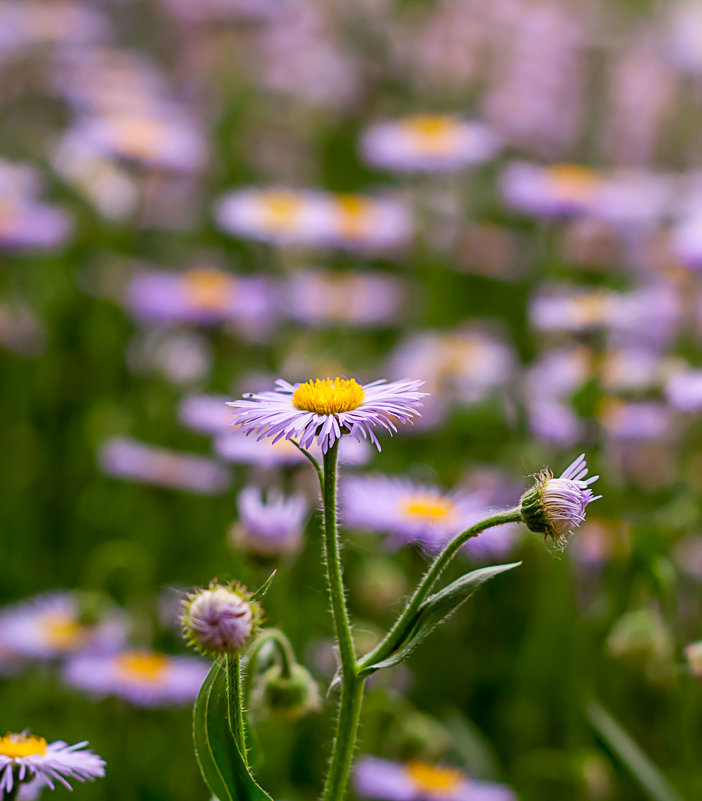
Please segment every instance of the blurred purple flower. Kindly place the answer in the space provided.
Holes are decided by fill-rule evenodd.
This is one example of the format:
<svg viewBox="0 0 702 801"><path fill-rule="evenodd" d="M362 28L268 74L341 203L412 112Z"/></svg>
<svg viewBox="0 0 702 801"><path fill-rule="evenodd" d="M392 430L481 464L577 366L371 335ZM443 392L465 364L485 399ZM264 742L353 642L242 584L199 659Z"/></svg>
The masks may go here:
<svg viewBox="0 0 702 801"><path fill-rule="evenodd" d="M116 437L105 442L100 449L98 459L103 470L109 475L130 481L158 485L166 488L184 490L205 494L221 494L230 486L230 474L225 466L205 457L173 451L145 444L132 439Z"/></svg>
<svg viewBox="0 0 702 801"><path fill-rule="evenodd" d="M397 171L450 172L490 160L499 149L499 142L486 126L451 116L425 115L411 117L401 120L376 123L366 130L361 141L361 150L365 159L374 166Z"/></svg>
<svg viewBox="0 0 702 801"><path fill-rule="evenodd" d="M107 656L80 655L70 660L65 667L64 679L70 685L96 697L117 696L135 705L149 707L184 705L193 702L209 670L209 665L205 660L188 656L171 656L155 652L133 650Z"/></svg>
<svg viewBox="0 0 702 801"><path fill-rule="evenodd" d="M389 327L395 324L406 304L406 293L404 285L396 278L381 273L359 272L337 272L314 270L306 270L295 273L286 283L283 290L286 311L292 318L308 325L323 327L337 325L366 327L375 326Z"/></svg>
<svg viewBox="0 0 702 801"><path fill-rule="evenodd" d="M353 778L356 792L359 796L384 801L516 801L516 795L505 785L473 779L460 770L452 767L419 762L400 763L373 757L366 756L361 758L355 766Z"/></svg>
<svg viewBox="0 0 702 801"><path fill-rule="evenodd" d="M232 544L245 551L263 558L280 557L298 550L302 543L302 537L308 516L308 504L304 496L297 494L286 497L272 492L264 501L260 488L247 485L238 496L239 521L232 529Z"/></svg>
<svg viewBox="0 0 702 801"><path fill-rule="evenodd" d="M102 609L97 619L83 615L79 594L67 592L56 592L38 596L0 610L0 652L5 656L27 659L53 659L72 653L86 651L114 651L122 647L128 634L129 625L125 614L112 607Z"/></svg>

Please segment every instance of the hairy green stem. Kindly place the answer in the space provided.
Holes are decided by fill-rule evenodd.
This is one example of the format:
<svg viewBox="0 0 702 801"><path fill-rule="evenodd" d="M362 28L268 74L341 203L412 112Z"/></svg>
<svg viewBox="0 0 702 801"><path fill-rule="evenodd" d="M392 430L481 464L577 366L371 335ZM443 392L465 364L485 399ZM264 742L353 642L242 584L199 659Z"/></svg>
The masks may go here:
<svg viewBox="0 0 702 801"><path fill-rule="evenodd" d="M322 801L342 801L347 784L354 752L363 696L364 680L358 677L356 660L349 616L346 602L337 523L336 499L338 440L324 453L323 476L321 483L324 511L324 552L327 574L327 580L336 639L339 651L341 666L341 690L333 749L322 797Z"/></svg>
<svg viewBox="0 0 702 801"><path fill-rule="evenodd" d="M429 596L441 574L458 550L471 538L476 536L486 529L500 525L521 520L521 511L519 506L491 516L475 524L451 540L437 556L431 565L395 623L381 642L357 663L360 672L377 662L386 658L392 653L410 622L417 613L421 605Z"/></svg>
<svg viewBox="0 0 702 801"><path fill-rule="evenodd" d="M226 677L228 718L231 733L240 750L244 762L248 767L247 746L247 738L243 697L241 661L239 654L227 653L226 658Z"/></svg>
<svg viewBox="0 0 702 801"><path fill-rule="evenodd" d="M331 759L322 797L322 801L342 801L347 786L355 748L362 705L365 679L356 676L342 680L341 692L337 716L336 730Z"/></svg>
<svg viewBox="0 0 702 801"><path fill-rule="evenodd" d="M337 529L337 511L336 507L338 440L324 454L323 503L324 509L324 553L327 575L328 588L336 637L340 655L342 676L354 676L356 672L356 662L352 634L344 589L339 537Z"/></svg>

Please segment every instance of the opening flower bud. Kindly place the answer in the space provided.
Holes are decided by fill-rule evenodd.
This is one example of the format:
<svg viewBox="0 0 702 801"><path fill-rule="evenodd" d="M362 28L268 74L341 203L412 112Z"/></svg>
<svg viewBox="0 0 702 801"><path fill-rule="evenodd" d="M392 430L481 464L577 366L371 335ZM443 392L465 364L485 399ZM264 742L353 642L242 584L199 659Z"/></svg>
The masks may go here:
<svg viewBox="0 0 702 801"><path fill-rule="evenodd" d="M286 676L279 665L274 666L264 673L260 680L259 690L261 703L271 714L289 721L296 721L319 707L319 694L317 685L310 673L301 664L295 664L291 669L290 674Z"/></svg>
<svg viewBox="0 0 702 801"><path fill-rule="evenodd" d="M533 488L524 493L521 500L521 512L523 521L530 530L544 535L558 545L563 545L571 531L584 521L586 505L602 496L595 496L588 486L598 479L598 475L586 479L588 470L583 453L558 477L554 477L550 470L546 469L541 471Z"/></svg>
<svg viewBox="0 0 702 801"><path fill-rule="evenodd" d="M224 586L213 583L206 589L198 590L188 596L185 602L181 620L185 639L202 653L213 656L241 651L251 640L261 621L262 615L260 607L243 588L237 585Z"/></svg>

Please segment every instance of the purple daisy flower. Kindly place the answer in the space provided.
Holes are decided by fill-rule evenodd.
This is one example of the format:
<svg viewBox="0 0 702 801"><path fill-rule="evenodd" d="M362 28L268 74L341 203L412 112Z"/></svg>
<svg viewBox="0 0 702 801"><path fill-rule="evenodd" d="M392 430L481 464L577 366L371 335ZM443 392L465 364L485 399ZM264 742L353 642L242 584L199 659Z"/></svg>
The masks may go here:
<svg viewBox="0 0 702 801"><path fill-rule="evenodd" d="M516 797L512 790L505 785L475 780L457 768L414 761L405 764L373 757L362 757L356 766L354 772L354 783L357 794L363 797L388 801L516 801Z"/></svg>
<svg viewBox="0 0 702 801"><path fill-rule="evenodd" d="M450 172L489 160L495 155L500 146L497 137L483 124L448 115L419 115L396 121L386 121L375 124L365 131L361 143L362 154L367 162L375 166L391 170L404 171L420 171L441 173Z"/></svg>
<svg viewBox="0 0 702 801"><path fill-rule="evenodd" d="M297 550L302 542L302 536L308 515L308 503L302 495L297 494L287 497L277 494L271 494L265 502L260 490L252 486L248 486L238 495L239 523L232 529L232 538L235 545L253 554L264 557L277 557Z"/></svg>
<svg viewBox="0 0 702 801"><path fill-rule="evenodd" d="M76 594L65 592L57 592L36 597L4 609L0 614L0 650L9 657L24 659L53 659L77 652L94 651L99 652L114 651L123 646L129 629L127 617L114 607L105 608L100 618L90 623L83 621L80 597Z"/></svg>
<svg viewBox="0 0 702 801"><path fill-rule="evenodd" d="M68 779L76 779L81 782L104 776L105 762L96 754L84 748L88 742L81 742L70 746L61 740L49 744L44 738L23 732L21 733L9 733L0 738L0 792L5 798L11 793L16 781L26 785L40 784L54 789L54 783L59 782L71 790Z"/></svg>
<svg viewBox="0 0 702 801"><path fill-rule="evenodd" d="M69 661L64 672L64 678L68 684L82 690L95 697L118 696L137 706L153 707L186 704L194 700L208 671L208 663L196 657L184 656L172 656L150 651L132 650L110 655L80 655Z"/></svg>
<svg viewBox="0 0 702 801"><path fill-rule="evenodd" d="M389 546L395 548L410 543L418 543L429 549L436 549L468 527L477 517L482 508L471 495L460 493L448 493L437 487L417 484L401 477L376 475L346 478L342 484L341 501L342 518L347 526L367 531L389 534Z"/></svg>
<svg viewBox="0 0 702 801"><path fill-rule="evenodd" d="M548 469L542 470L534 487L523 495L521 505L523 520L529 529L552 538L558 544L563 543L570 532L584 521L586 508L588 504L602 497L594 495L589 485L598 480L599 476L587 478L588 470L584 454L580 454L559 477L554 477Z"/></svg>
<svg viewBox="0 0 702 801"><path fill-rule="evenodd" d="M341 503L342 516L346 525L363 530L389 534L388 544L391 549L410 543L417 543L429 551L437 551L457 535L491 513L483 495L461 491L447 492L436 486L417 484L401 477L376 475L346 478L342 484ZM480 560L505 553L511 549L514 543L515 526L503 526L482 537L471 539L462 550L470 558Z"/></svg>
<svg viewBox="0 0 702 801"><path fill-rule="evenodd" d="M342 379L338 377L312 380L294 385L278 378L276 391L246 395L245 399L230 403L236 416L235 427L248 435L256 432L258 439L273 438L273 442L283 439L296 439L303 448L309 448L315 440L325 454L343 434L348 433L357 439L368 438L381 450L373 428L379 426L392 433L397 431L396 423L405 424L418 417L422 398L427 395L419 390L424 381L406 379L389 383L382 379L362 386L354 379Z"/></svg>

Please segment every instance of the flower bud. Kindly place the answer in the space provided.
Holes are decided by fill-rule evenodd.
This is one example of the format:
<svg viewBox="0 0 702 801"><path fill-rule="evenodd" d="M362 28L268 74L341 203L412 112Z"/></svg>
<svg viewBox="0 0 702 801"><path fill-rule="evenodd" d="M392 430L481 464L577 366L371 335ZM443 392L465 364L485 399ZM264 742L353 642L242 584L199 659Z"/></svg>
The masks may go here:
<svg viewBox="0 0 702 801"><path fill-rule="evenodd" d="M293 721L297 720L319 707L319 694L317 685L310 673L301 664L296 664L291 667L290 676L285 676L280 666L276 665L264 673L260 681L260 699L267 710L273 714L286 720Z"/></svg>
<svg viewBox="0 0 702 801"><path fill-rule="evenodd" d="M588 471L584 454L581 454L564 472L560 477L554 477L550 470L545 469L541 471L533 488L524 493L521 500L521 512L523 521L530 530L544 535L558 545L563 545L571 531L585 520L585 509L589 503L601 497L593 495L589 485L598 479L598 475L586 479Z"/></svg>
<svg viewBox="0 0 702 801"><path fill-rule="evenodd" d="M673 657L673 638L665 621L658 611L651 609L640 609L625 613L614 625L607 639L607 648L610 654L633 667L648 670L669 664Z"/></svg>
<svg viewBox="0 0 702 801"><path fill-rule="evenodd" d="M189 594L183 604L183 613L181 619L185 639L199 651L210 656L241 651L250 641L262 619L262 614L259 604L250 600L250 595L241 587L237 585L223 586L213 582L208 588Z"/></svg>

